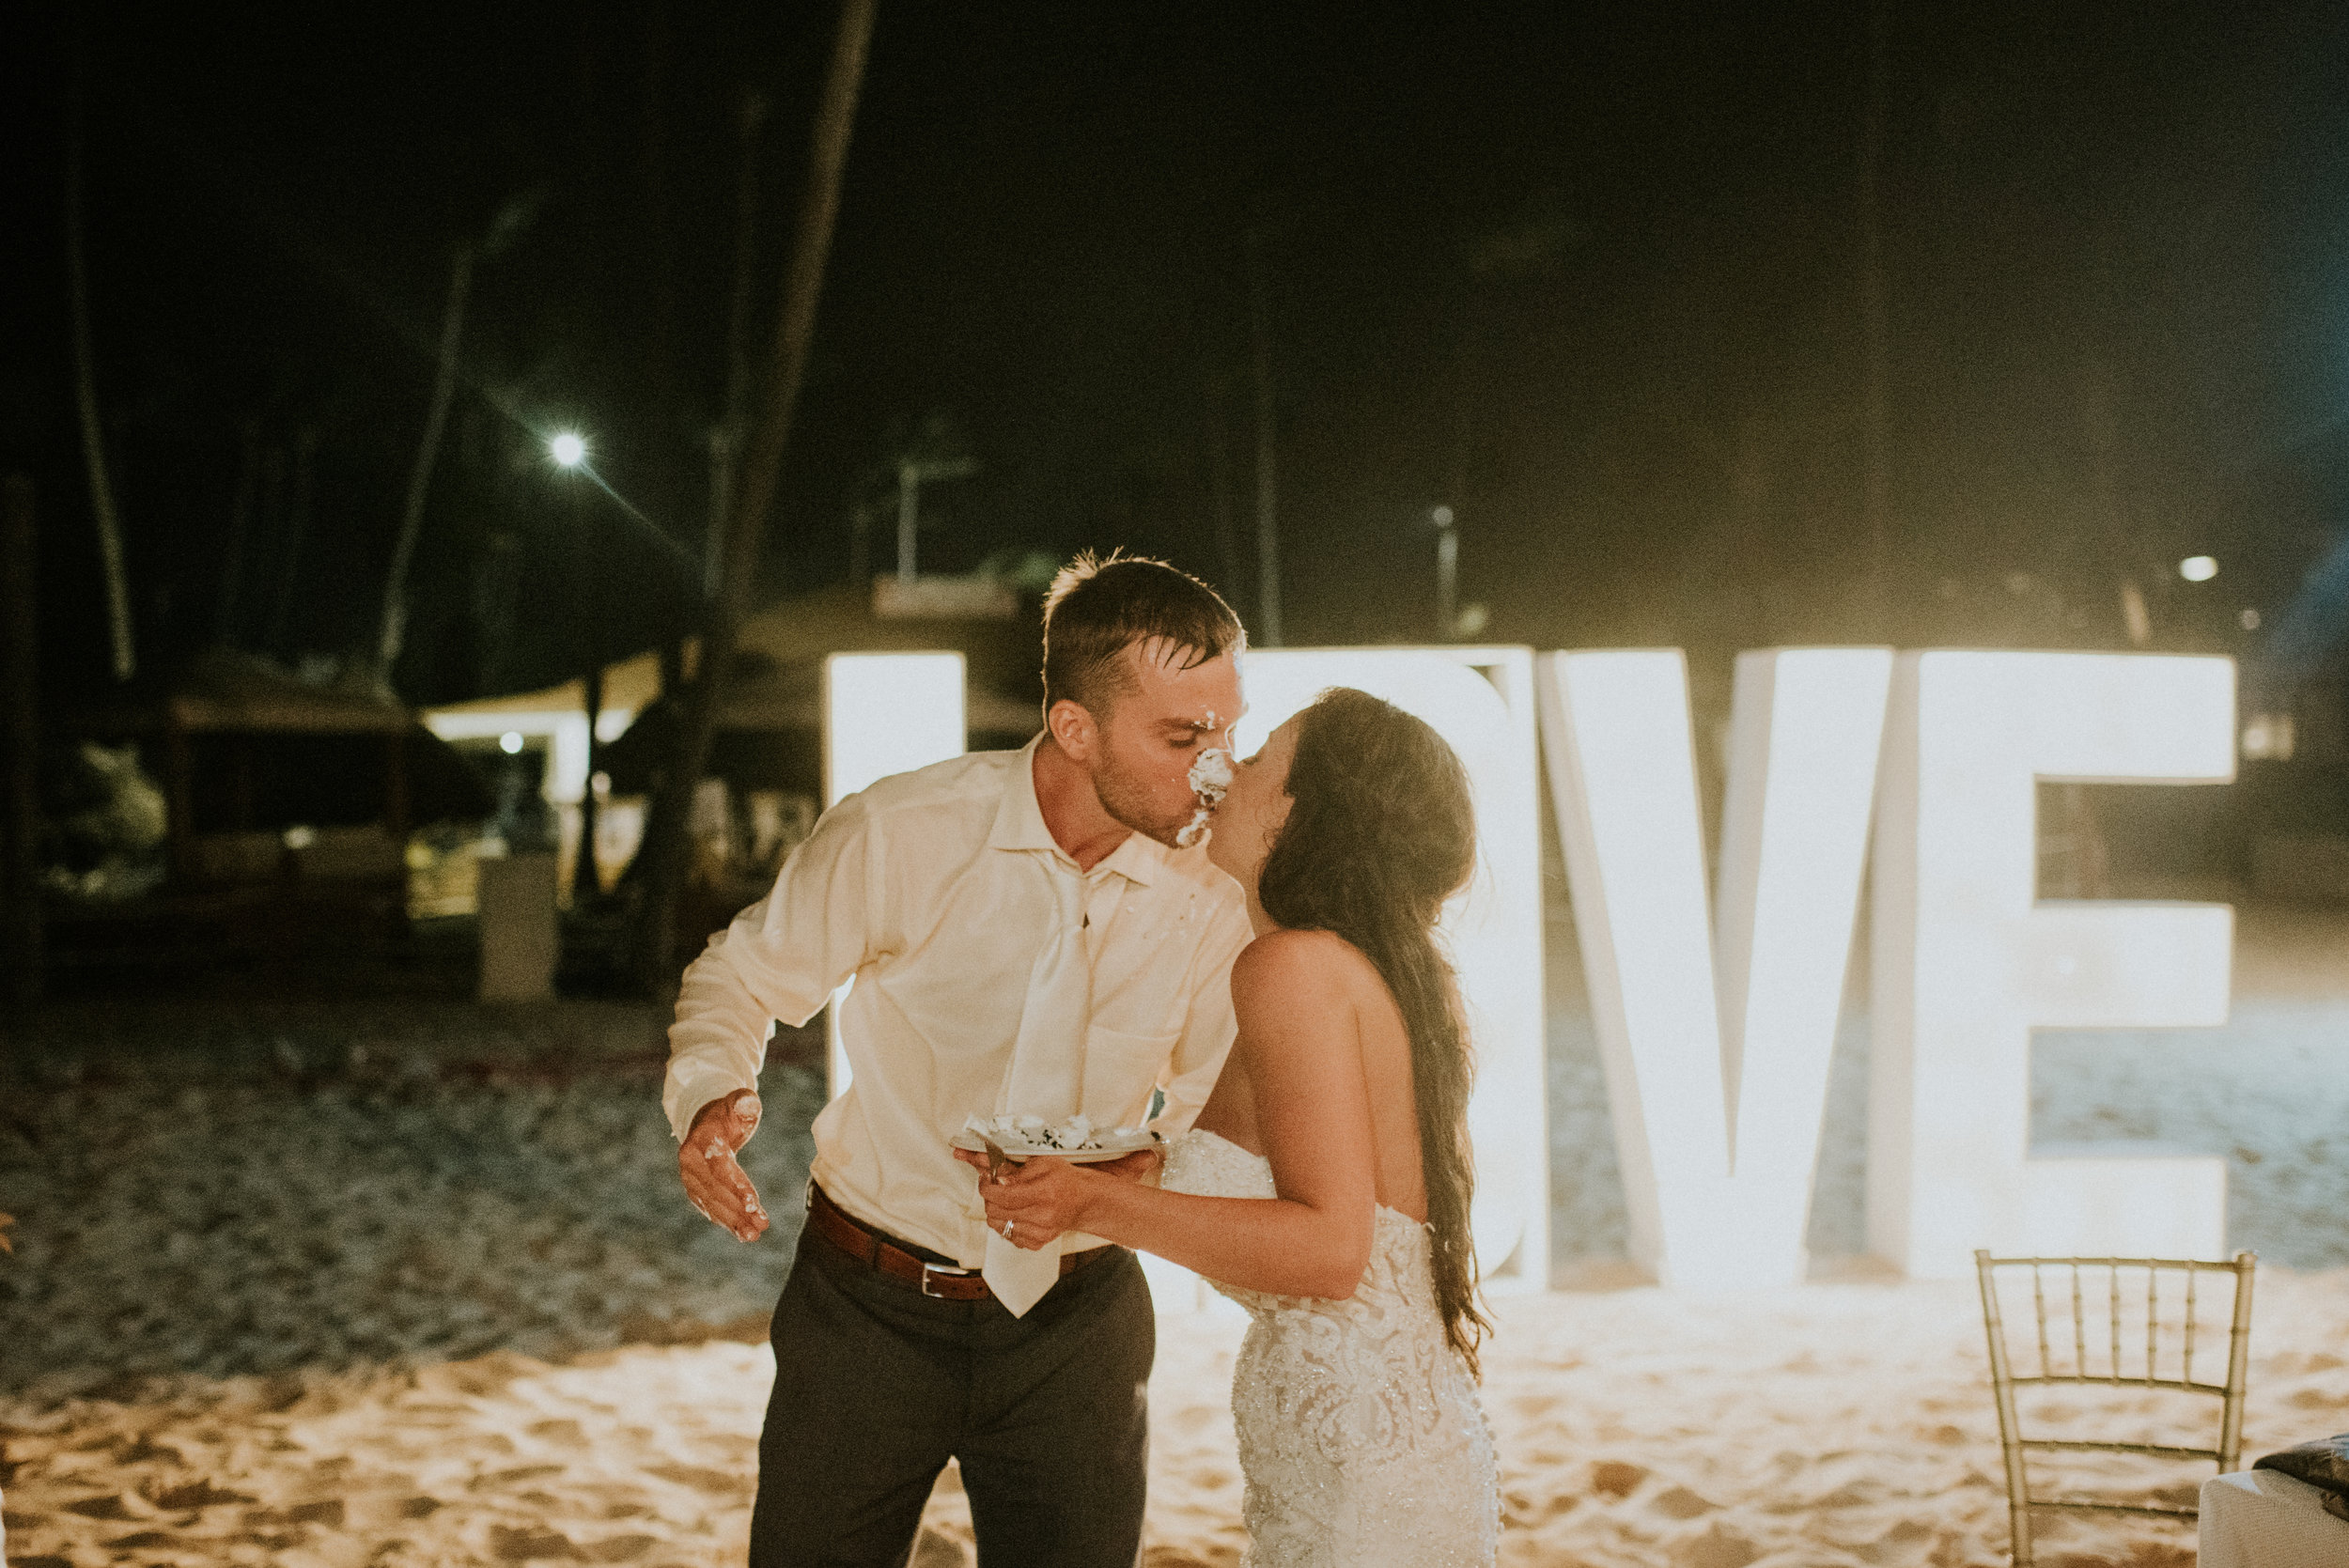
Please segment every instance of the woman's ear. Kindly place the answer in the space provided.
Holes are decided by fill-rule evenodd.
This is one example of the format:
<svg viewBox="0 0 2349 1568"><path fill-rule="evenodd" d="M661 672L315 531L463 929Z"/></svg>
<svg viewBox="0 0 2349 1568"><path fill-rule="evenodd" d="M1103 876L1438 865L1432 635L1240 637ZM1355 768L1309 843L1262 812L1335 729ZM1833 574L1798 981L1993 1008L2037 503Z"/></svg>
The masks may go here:
<svg viewBox="0 0 2349 1568"><path fill-rule="evenodd" d="M1086 763L1093 761L1100 746L1100 727L1090 710L1072 699L1065 698L1054 703L1047 713L1047 728L1058 748L1074 762Z"/></svg>

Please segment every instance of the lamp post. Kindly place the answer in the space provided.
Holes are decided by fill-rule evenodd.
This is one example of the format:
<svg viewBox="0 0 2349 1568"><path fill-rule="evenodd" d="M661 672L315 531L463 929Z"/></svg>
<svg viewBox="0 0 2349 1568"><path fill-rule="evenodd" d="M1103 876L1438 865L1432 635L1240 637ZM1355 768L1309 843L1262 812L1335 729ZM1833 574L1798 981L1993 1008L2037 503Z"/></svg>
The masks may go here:
<svg viewBox="0 0 2349 1568"><path fill-rule="evenodd" d="M603 892L594 855L599 829L599 805L593 783L599 769L599 737L603 701L603 660L591 634L583 678L583 698L586 733L586 767L588 781L578 805L578 833L568 892L574 909L592 902ZM548 438L548 455L558 469L568 474L585 468L589 450L583 435L566 428ZM509 735L501 738L501 748L509 752L519 751L520 736ZM587 580L592 586L597 581L590 567Z"/></svg>
<svg viewBox="0 0 2349 1568"><path fill-rule="evenodd" d="M1458 621L1456 592L1458 540L1454 509L1447 505L1439 505L1431 509L1430 519L1437 532L1437 642L1450 642L1455 636Z"/></svg>

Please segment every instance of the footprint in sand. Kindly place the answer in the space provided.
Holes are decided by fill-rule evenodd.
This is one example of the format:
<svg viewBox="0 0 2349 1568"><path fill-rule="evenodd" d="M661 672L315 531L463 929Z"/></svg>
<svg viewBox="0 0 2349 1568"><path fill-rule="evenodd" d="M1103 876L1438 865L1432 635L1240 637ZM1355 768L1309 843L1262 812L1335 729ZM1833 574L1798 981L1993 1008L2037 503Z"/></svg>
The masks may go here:
<svg viewBox="0 0 2349 1568"><path fill-rule="evenodd" d="M256 1503L259 1499L249 1494L215 1487L210 1480L199 1480L148 1494L150 1501L158 1508L174 1512L196 1511L218 1505Z"/></svg>
<svg viewBox="0 0 2349 1568"><path fill-rule="evenodd" d="M560 1532L492 1525L489 1533L491 1554L503 1561L521 1562L538 1559L576 1560L581 1554L574 1544Z"/></svg>
<svg viewBox="0 0 2349 1568"><path fill-rule="evenodd" d="M1651 1511L1675 1520L1689 1520L1716 1511L1717 1505L1687 1487L1675 1485L1657 1495L1647 1504Z"/></svg>
<svg viewBox="0 0 2349 1568"><path fill-rule="evenodd" d="M582 1452L588 1447L588 1439L580 1422L570 1419L556 1419L535 1422L525 1429L530 1436L553 1446Z"/></svg>
<svg viewBox="0 0 2349 1568"><path fill-rule="evenodd" d="M1594 1463L1591 1472L1591 1483L1594 1490L1612 1498L1621 1498L1629 1496L1651 1473L1647 1468L1625 1461L1605 1460Z"/></svg>
<svg viewBox="0 0 2349 1568"><path fill-rule="evenodd" d="M1762 1555L1761 1548L1744 1535L1717 1521L1703 1534L1681 1544L1672 1553L1675 1568L1745 1568Z"/></svg>
<svg viewBox="0 0 2349 1568"><path fill-rule="evenodd" d="M111 1494L64 1504L64 1511L101 1522L142 1522L152 1515L146 1513L133 1511L127 1505L125 1494Z"/></svg>

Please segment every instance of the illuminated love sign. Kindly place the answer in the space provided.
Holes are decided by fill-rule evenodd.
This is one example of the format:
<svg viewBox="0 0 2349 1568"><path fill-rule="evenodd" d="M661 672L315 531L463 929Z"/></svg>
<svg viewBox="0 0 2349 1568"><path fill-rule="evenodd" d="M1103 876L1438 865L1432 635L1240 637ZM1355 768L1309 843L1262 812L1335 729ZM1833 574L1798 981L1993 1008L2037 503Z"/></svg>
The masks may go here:
<svg viewBox="0 0 2349 1568"><path fill-rule="evenodd" d="M1241 665L1250 709L1235 738L1243 755L1327 686L1347 685L1370 691L1428 721L1459 753L1476 794L1481 839L1477 876L1446 910L1442 929L1457 968L1479 1053L1478 1085L1469 1112L1480 1174L1473 1226L1493 1288L1544 1288L1548 1278L1548 1170L1544 1075L1538 792L1532 654L1522 648L1252 650ZM827 805L882 776L961 754L964 669L959 656L930 654L833 655L826 664ZM831 1030L830 1092L836 1095L850 1080L835 1026Z"/></svg>
<svg viewBox="0 0 2349 1568"><path fill-rule="evenodd" d="M1470 1121L1479 1164L1477 1246L1496 1287L1541 1288L1548 1269L1536 709L1609 1090L1635 1257L1670 1285L1722 1289L1797 1281L1831 1051L1874 811L1869 1232L1872 1250L1915 1275L1963 1274L1974 1247L2046 1253L2214 1256L2223 1250L2224 1164L2105 1144L2091 1152L2029 1146L2029 1040L2031 1028L2202 1026L2225 1021L2232 926L2225 906L2036 900L2033 791L2037 780L2217 784L2233 776L2233 669L2225 659L2064 653L1781 649L1737 660L1719 868L1708 891L1684 663L1678 651L1361 648L1250 652L1245 749L1329 684L1361 687L1428 720L1463 757L1478 799L1479 874L1443 917L1480 1053ZM960 752L961 661L951 655L838 655L827 667L827 796Z"/></svg>
<svg viewBox="0 0 2349 1568"><path fill-rule="evenodd" d="M2232 913L2225 905L2035 900L2034 781L2221 783L2233 777L2234 670L2230 660L2212 658L1934 650L1901 657L1888 727L1875 856L1868 1222L1871 1250L1917 1276L1968 1274L1972 1248L2047 1255L2221 1256L2224 1243L2224 1162L2216 1157L2155 1157L2104 1144L2027 1155L2030 1029L2211 1025L2227 1019Z"/></svg>
<svg viewBox="0 0 2349 1568"><path fill-rule="evenodd" d="M1678 650L1551 654L1542 661L1542 708L1555 803L1614 1124L1633 1256L1666 1283L1701 1287L1789 1283L1804 1275L1803 1235L1857 896L1891 657L1882 650L1821 649L1747 654L1736 661L1718 922L1710 919L1684 662Z"/></svg>
<svg viewBox="0 0 2349 1568"><path fill-rule="evenodd" d="M823 746L826 809L880 779L959 756L966 748L966 675L964 656L957 652L831 654L824 661ZM834 992L827 1011L828 1094L835 1098L850 1082L851 1072L838 1027L843 1005L854 983L853 976Z"/></svg>
<svg viewBox="0 0 2349 1568"><path fill-rule="evenodd" d="M1243 756L1325 688L1343 684L1369 691L1427 722L1453 746L1469 776L1477 812L1478 862L1469 886L1444 911L1439 930L1455 965L1477 1057L1477 1079L1468 1115L1478 1176L1471 1222L1488 1289L1544 1289L1548 1281L1548 1170L1545 1080L1539 820L1532 655L1517 648L1252 650L1241 662L1248 709L1235 738Z"/></svg>

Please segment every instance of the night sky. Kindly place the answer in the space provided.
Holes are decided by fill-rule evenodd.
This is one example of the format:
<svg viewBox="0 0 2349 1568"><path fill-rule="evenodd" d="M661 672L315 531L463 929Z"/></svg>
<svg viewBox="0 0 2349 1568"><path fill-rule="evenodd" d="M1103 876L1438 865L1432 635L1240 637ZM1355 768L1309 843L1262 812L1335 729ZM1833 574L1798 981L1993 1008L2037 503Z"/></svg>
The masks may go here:
<svg viewBox="0 0 2349 1568"><path fill-rule="evenodd" d="M1460 517L1462 598L1490 607L1484 639L1552 646L1683 644L1703 660L1769 643L1850 639L2123 647L2119 583L2144 588L2159 647L2259 652L2239 612L2281 610L2349 505L2349 19L2339 6L1885 5L1883 221L1891 569L1883 613L1865 592L1861 174L1869 6L919 7L882 0L810 375L770 534L765 598L842 582L859 500L879 504L872 563L890 565L888 464L926 422L951 425L980 470L926 493L923 566L946 571L1092 544L1159 551L1222 584L1254 619L1250 254L1260 257L1272 361L1289 642L1423 641L1432 629L1433 505ZM509 239L481 264L465 340L466 383L434 481L398 685L420 702L531 687L678 632L694 615L712 426L721 411L744 99L763 97L754 354L766 354L832 8L516 4L319 8L293 26L263 8L124 6L86 17L43 8L7 70L15 116L0 458L40 484L51 680L103 681L102 615L72 407L61 213L70 79L83 62L92 324L146 660L222 639L318 668L370 640L430 377L451 248L505 220ZM543 460L546 433L579 427L627 509ZM2175 561L2206 551L2223 563L2214 583L2180 583Z"/></svg>

